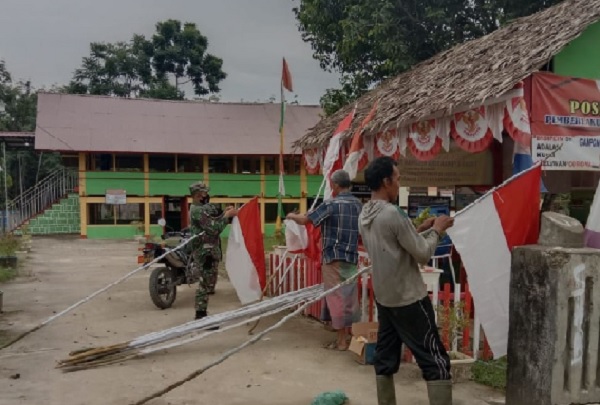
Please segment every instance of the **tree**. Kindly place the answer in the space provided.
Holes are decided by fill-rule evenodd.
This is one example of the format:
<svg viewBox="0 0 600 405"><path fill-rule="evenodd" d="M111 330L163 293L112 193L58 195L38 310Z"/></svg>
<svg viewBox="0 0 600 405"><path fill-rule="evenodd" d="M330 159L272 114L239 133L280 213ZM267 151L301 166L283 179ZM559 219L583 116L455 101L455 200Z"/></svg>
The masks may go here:
<svg viewBox="0 0 600 405"><path fill-rule="evenodd" d="M0 61L0 112L0 131L21 132L32 132L36 129L37 93L29 82L13 82L12 76L7 69L4 61ZM42 154L32 150L14 151L6 150L6 162L2 162L2 170L7 169L8 197L13 198L19 195L21 191L33 186L37 180L44 177L57 168L61 167L61 159L58 153L46 153ZM5 187L2 182L0 188Z"/></svg>
<svg viewBox="0 0 600 405"><path fill-rule="evenodd" d="M156 24L156 32L150 40L141 35L135 34L130 42L104 43L90 43L90 55L83 58L81 67L75 71L73 79L66 89L68 93L107 95L122 97L143 97L165 99L182 99L186 96L182 87L190 82L196 95L201 96L220 92L219 83L227 76L222 70L223 60L207 52L208 41L193 23L182 24L176 20L168 20Z"/></svg>
<svg viewBox="0 0 600 405"><path fill-rule="evenodd" d="M498 28L501 21L521 16L552 5L560 0L537 0L530 3L517 0L296 0L299 4L294 10L303 40L311 44L313 55L324 70L341 72L341 89L329 89L320 101L328 115L351 102L385 79L406 71L417 63L430 58L436 54L459 43L482 36Z"/></svg>

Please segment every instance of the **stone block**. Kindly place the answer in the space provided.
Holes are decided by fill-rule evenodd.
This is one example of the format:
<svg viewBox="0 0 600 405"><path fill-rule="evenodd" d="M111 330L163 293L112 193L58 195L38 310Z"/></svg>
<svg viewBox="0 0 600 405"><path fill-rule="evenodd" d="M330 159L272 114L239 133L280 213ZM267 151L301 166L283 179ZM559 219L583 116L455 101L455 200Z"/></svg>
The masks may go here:
<svg viewBox="0 0 600 405"><path fill-rule="evenodd" d="M598 403L600 399L600 249L548 247L536 245L517 248L513 251L510 288L507 390L506 405L546 404L551 405Z"/></svg>
<svg viewBox="0 0 600 405"><path fill-rule="evenodd" d="M538 244L544 246L570 248L579 248L584 247L584 227L578 220L556 212L546 212L542 214L540 232Z"/></svg>

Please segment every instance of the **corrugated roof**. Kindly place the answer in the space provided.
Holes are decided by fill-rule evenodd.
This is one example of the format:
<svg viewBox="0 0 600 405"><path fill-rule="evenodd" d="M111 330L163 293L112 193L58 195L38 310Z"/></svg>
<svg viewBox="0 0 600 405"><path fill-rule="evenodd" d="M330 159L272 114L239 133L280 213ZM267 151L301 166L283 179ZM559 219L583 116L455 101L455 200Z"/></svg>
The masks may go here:
<svg viewBox="0 0 600 405"><path fill-rule="evenodd" d="M403 126L437 115L445 115L462 106L477 106L510 90L519 82L546 64L567 45L581 34L586 28L600 19L600 0L566 0L554 6L530 16L519 19L485 36L459 45L417 65L412 69L386 81L358 99L356 115L352 125L352 130L347 132L347 137L355 130L378 99L377 114L364 130L369 134L391 127ZM338 123L355 107L353 102L320 122L305 135L295 146L306 148L326 145Z"/></svg>
<svg viewBox="0 0 600 405"><path fill-rule="evenodd" d="M177 153L251 155L275 155L279 153L279 138L280 104L246 104L138 99L127 99L110 97L41 93L38 97L37 125L35 135L35 147L39 150L109 152ZM285 154L293 153L291 145L300 138L320 120L321 107L288 105L286 110L285 129Z"/></svg>

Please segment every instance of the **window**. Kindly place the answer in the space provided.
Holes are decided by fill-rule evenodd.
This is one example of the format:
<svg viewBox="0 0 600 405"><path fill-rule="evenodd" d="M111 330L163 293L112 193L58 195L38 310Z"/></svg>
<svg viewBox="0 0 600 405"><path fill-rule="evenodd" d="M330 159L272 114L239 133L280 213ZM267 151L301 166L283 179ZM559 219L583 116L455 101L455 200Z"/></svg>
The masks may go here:
<svg viewBox="0 0 600 405"><path fill-rule="evenodd" d="M132 155L117 154L115 157L115 170L120 171L143 171L143 155L140 154Z"/></svg>
<svg viewBox="0 0 600 405"><path fill-rule="evenodd" d="M62 163L63 166L69 168L73 168L77 169L79 165L79 156L75 155L61 155L61 159Z"/></svg>
<svg viewBox="0 0 600 405"><path fill-rule="evenodd" d="M199 173L203 172L203 155L177 155L177 172L190 172Z"/></svg>
<svg viewBox="0 0 600 405"><path fill-rule="evenodd" d="M267 203L265 206L265 223L272 223L276 222L277 216L277 211L278 203ZM295 210L299 210L299 203L282 203L284 216L285 215Z"/></svg>
<svg viewBox="0 0 600 405"><path fill-rule="evenodd" d="M149 157L149 172L175 172L175 155L158 155L151 154Z"/></svg>
<svg viewBox="0 0 600 405"><path fill-rule="evenodd" d="M209 157L209 173L233 173L233 157L222 156L224 157Z"/></svg>
<svg viewBox="0 0 600 405"><path fill-rule="evenodd" d="M301 156L299 155L293 155L289 156L283 158L287 162L286 173L288 174L292 174L296 175L300 174L301 162Z"/></svg>
<svg viewBox="0 0 600 405"><path fill-rule="evenodd" d="M138 203L118 205L113 205L94 203L96 204L89 204L89 208L88 223L91 225L128 225L130 224L144 221L144 203Z"/></svg>
<svg viewBox="0 0 600 405"><path fill-rule="evenodd" d="M162 203L150 203L149 205L150 217L150 224L157 224L159 219L163 218L162 207Z"/></svg>
<svg viewBox="0 0 600 405"><path fill-rule="evenodd" d="M245 174L260 174L260 157L237 157L237 172Z"/></svg>
<svg viewBox="0 0 600 405"><path fill-rule="evenodd" d="M112 154L90 154L86 156L86 169L92 171L108 171L112 170L113 166L113 161Z"/></svg>
<svg viewBox="0 0 600 405"><path fill-rule="evenodd" d="M270 156L264 158L265 160L265 174L279 174L278 165L279 158L277 157Z"/></svg>

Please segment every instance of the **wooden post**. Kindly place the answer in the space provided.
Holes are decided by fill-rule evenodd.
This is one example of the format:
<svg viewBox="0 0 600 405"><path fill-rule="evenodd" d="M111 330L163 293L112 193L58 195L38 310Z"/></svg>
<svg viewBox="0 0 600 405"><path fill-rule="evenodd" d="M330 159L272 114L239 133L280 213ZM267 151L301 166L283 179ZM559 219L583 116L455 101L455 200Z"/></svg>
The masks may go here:
<svg viewBox="0 0 600 405"><path fill-rule="evenodd" d="M306 213L308 209L308 204L307 202L308 198L307 175L306 168L304 162L304 160L301 156L300 173L300 189L301 193L300 198L300 213Z"/></svg>
<svg viewBox="0 0 600 405"><path fill-rule="evenodd" d="M150 238L150 217L149 196L150 192L149 187L149 156L146 152L143 156L144 183L144 233L146 238Z"/></svg>
<svg viewBox="0 0 600 405"><path fill-rule="evenodd" d="M261 230L264 237L265 232L266 208L266 173L265 175L266 169L265 160L264 156L260 156L260 178L261 186L260 184L261 189L260 194L260 206L261 226Z"/></svg>
<svg viewBox="0 0 600 405"><path fill-rule="evenodd" d="M88 209L87 205L86 188L86 154L82 152L79 155L79 165L78 169L79 179L79 193L80 215L80 238L87 238Z"/></svg>
<svg viewBox="0 0 600 405"><path fill-rule="evenodd" d="M207 185L209 185L209 156L207 155L203 155L203 182Z"/></svg>

